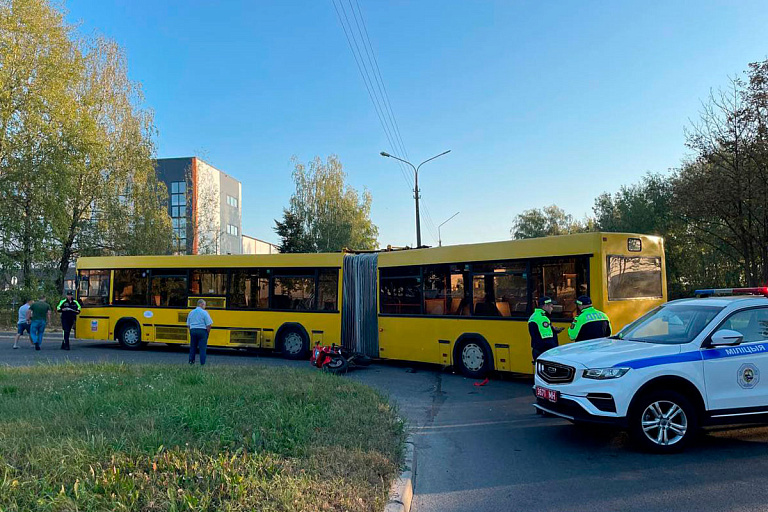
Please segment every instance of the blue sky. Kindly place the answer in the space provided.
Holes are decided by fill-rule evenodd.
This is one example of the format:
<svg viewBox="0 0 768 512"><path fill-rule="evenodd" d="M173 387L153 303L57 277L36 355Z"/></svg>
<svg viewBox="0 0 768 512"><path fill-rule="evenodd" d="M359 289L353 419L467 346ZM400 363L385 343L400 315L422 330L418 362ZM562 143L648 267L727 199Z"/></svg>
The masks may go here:
<svg viewBox="0 0 768 512"><path fill-rule="evenodd" d="M441 230L444 245L507 239L514 215L526 209L555 203L578 218L590 214L595 196L638 180L645 172L673 169L686 154L684 128L698 113L702 99L752 62L768 58L768 10L764 1L677 2L404 1L358 0L407 151L415 163L450 148L453 152L425 165L420 173L421 194L435 225L458 211L462 212ZM142 83L147 105L155 111L158 157L202 155L209 163L243 181L243 233L276 242L273 226L293 191L291 156L304 160L336 153L343 161L350 185L373 193L372 219L380 228L380 244L407 245L415 242L413 197L396 162L378 155L389 147L330 0L254 1L67 0L68 18L85 33L96 32L116 40L126 51L131 79ZM437 245L436 235L423 223L423 243Z"/></svg>

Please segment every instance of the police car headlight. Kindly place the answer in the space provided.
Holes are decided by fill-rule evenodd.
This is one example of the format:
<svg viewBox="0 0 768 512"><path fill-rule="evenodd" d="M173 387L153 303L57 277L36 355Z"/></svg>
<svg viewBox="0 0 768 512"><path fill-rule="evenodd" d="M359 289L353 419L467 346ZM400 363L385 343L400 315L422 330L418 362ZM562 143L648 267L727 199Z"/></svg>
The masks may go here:
<svg viewBox="0 0 768 512"><path fill-rule="evenodd" d="M583 371L583 377L585 378L601 380L619 378L626 374L631 368L621 367L617 368L613 367L611 368L603 368L587 369Z"/></svg>

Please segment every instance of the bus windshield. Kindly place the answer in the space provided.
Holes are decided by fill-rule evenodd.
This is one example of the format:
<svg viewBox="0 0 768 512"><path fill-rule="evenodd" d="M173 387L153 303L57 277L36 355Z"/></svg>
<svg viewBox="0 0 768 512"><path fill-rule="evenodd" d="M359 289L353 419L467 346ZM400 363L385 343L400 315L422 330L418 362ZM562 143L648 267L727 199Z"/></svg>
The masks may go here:
<svg viewBox="0 0 768 512"><path fill-rule="evenodd" d="M707 306L687 304L664 306L651 311L619 332L616 337L626 340L661 344L682 344L687 343L695 339L723 308L718 306Z"/></svg>

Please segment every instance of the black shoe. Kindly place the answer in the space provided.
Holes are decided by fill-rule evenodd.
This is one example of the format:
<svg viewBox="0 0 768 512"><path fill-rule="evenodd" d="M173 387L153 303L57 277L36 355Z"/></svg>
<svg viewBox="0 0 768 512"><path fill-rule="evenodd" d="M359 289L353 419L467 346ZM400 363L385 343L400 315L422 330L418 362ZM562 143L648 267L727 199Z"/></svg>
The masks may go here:
<svg viewBox="0 0 768 512"><path fill-rule="evenodd" d="M35 350L40 351L41 349L39 345L35 344Z"/></svg>
<svg viewBox="0 0 768 512"><path fill-rule="evenodd" d="M70 349L71 348L67 345L68 346L63 346L62 345L61 350L64 350L69 351Z"/></svg>
<svg viewBox="0 0 768 512"><path fill-rule="evenodd" d="M189 365L194 365L194 361L189 361Z"/></svg>

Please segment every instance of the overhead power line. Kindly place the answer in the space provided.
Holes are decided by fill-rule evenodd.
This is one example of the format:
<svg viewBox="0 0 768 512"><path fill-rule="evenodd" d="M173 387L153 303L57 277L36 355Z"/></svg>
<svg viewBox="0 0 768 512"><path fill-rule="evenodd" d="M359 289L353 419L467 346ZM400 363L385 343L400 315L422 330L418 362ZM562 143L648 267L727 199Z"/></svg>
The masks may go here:
<svg viewBox="0 0 768 512"><path fill-rule="evenodd" d="M331 0L359 72L380 124L389 144L392 154L408 160L409 156L401 134L371 41L363 14L358 0L347 0L347 8L343 0ZM434 241L439 241L436 226L426 205L422 199L425 215L425 224L427 229ZM402 162L398 162L403 177L410 190L414 191L414 180L413 171Z"/></svg>

